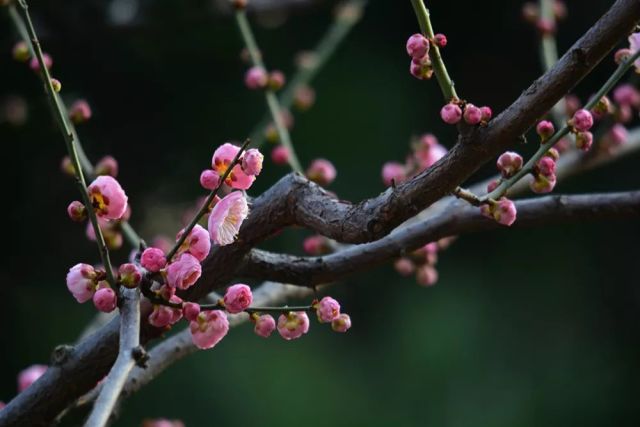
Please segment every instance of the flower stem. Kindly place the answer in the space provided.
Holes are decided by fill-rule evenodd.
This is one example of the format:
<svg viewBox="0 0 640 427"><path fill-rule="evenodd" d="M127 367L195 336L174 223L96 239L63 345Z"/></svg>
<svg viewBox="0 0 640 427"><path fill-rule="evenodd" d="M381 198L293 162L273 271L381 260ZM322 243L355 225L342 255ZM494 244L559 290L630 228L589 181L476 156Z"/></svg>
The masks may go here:
<svg viewBox="0 0 640 427"><path fill-rule="evenodd" d="M67 121L66 116L62 110L61 103L53 87L50 74L44 62L43 53L30 16L26 0L18 0L23 11L26 22L25 28L30 40L32 49L39 62L41 75L50 104L59 127L63 134L69 156L74 167L76 185L82 197L84 203L87 208L88 215L95 232L98 247L101 260L105 268L109 284L114 288L116 283L113 273L113 269L107 247L88 193L85 179L73 133Z"/></svg>
<svg viewBox="0 0 640 427"><path fill-rule="evenodd" d="M239 162L240 158L250 143L250 139L246 139L238 152L221 177L218 184L214 190L212 190L203 204L186 228L184 228L182 234L165 258L170 261L185 241L193 229L198 223L201 218L208 212L210 205L218 194L220 189L236 164Z"/></svg>
<svg viewBox="0 0 640 427"><path fill-rule="evenodd" d="M558 59L558 52L556 39L554 32L541 34L540 55L544 72L548 71L554 66ZM556 19L553 4L553 0L539 0L540 16L544 19L550 22L556 23ZM563 97L559 102L555 104L551 111L551 114L556 125L560 125L566 119L565 114L565 101Z"/></svg>
<svg viewBox="0 0 640 427"><path fill-rule="evenodd" d="M429 54L432 61L435 74L444 97L447 102L458 98L453 82L450 77L441 56L439 48L435 43L431 43L430 52ZM435 34L431 23L429 11L422 0L411 0L422 33L433 42Z"/></svg>
<svg viewBox="0 0 640 427"><path fill-rule="evenodd" d="M302 173L302 169L294 149L288 130L285 125L282 113L282 109L275 93L272 89L266 88L264 91L266 101L279 136L281 144L287 149L289 156L288 161L292 169L297 172ZM250 56L252 65L266 69L262 60L261 55L245 13L243 10L237 10L235 14L236 22Z"/></svg>
<svg viewBox="0 0 640 427"><path fill-rule="evenodd" d="M483 203L491 199L497 199L505 195L509 188L510 188L522 178L526 175L531 172L536 163L544 156L547 151L555 145L558 141L571 132L571 127L566 123L562 128L555 133L549 140L543 143L537 151L527 162L522 169L513 176L505 180L492 192L480 198ZM606 95L628 70L633 65L634 61L640 57L640 51L637 51L618 66L616 70L605 83L583 108L590 110L599 102L602 97Z"/></svg>

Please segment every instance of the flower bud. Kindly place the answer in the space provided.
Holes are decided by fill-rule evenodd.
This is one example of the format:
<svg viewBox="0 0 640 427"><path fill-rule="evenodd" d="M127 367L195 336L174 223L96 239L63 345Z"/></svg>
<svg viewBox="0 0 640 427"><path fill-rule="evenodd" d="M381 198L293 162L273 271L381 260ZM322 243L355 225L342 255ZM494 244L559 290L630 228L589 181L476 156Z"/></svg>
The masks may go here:
<svg viewBox="0 0 640 427"><path fill-rule="evenodd" d="M160 248L151 247L144 250L141 256L140 264L146 269L151 272L157 272L164 268L167 261L164 253Z"/></svg>
<svg viewBox="0 0 640 427"><path fill-rule="evenodd" d="M294 106L300 111L307 111L312 107L315 102L315 97L316 97L314 89L308 86L304 85L296 88L294 96Z"/></svg>
<svg viewBox="0 0 640 427"><path fill-rule="evenodd" d="M434 72L432 64L428 56L424 56L426 57L416 59L412 59L410 63L410 74L416 78L420 80L427 80L431 78Z"/></svg>
<svg viewBox="0 0 640 427"><path fill-rule="evenodd" d="M539 135L542 141L544 141L551 137L555 132L554 126L552 122L547 120L542 120L537 124L536 129L537 134Z"/></svg>
<svg viewBox="0 0 640 427"><path fill-rule="evenodd" d="M397 272L402 276L407 277L415 272L415 264L408 258L403 257L398 259L394 263L394 267Z"/></svg>
<svg viewBox="0 0 640 427"><path fill-rule="evenodd" d="M570 121L571 126L573 127L576 132L585 132L589 130L593 125L593 118L592 113L585 109L580 109L575 113Z"/></svg>
<svg viewBox="0 0 640 427"><path fill-rule="evenodd" d="M112 312L116 308L117 302L117 297L115 292L109 287L104 287L97 290L93 297L93 301L95 306L99 311L107 313Z"/></svg>
<svg viewBox="0 0 640 427"><path fill-rule="evenodd" d="M428 264L424 264L417 269L416 274L416 280L419 285L424 286L432 286L436 284L438 280L438 273L434 266Z"/></svg>
<svg viewBox="0 0 640 427"><path fill-rule="evenodd" d="M30 61L29 66L34 72L40 72L40 64L38 58L35 56L33 56ZM44 63L47 69L51 69L53 62L51 56L44 52L43 57Z"/></svg>
<svg viewBox="0 0 640 427"><path fill-rule="evenodd" d="M87 101L83 99L79 99L74 102L71 106L69 110L69 116L73 123L78 124L83 123L89 120L92 115L92 111L90 106Z"/></svg>
<svg viewBox="0 0 640 427"><path fill-rule="evenodd" d="M243 156L242 161L242 168L245 173L249 175L256 176L260 174L263 166L264 155L257 149L253 148L246 151Z"/></svg>
<svg viewBox="0 0 640 427"><path fill-rule="evenodd" d="M439 33L434 35L434 41L437 46L441 48L444 48L447 44L448 43L447 38L444 34Z"/></svg>
<svg viewBox="0 0 640 427"><path fill-rule="evenodd" d="M466 123L470 125L476 125L480 123L482 119L482 113L481 109L470 103L465 106L463 117Z"/></svg>
<svg viewBox="0 0 640 427"><path fill-rule="evenodd" d="M523 163L523 158L517 153L508 151L504 153L498 158L497 163L497 168L501 173L503 177L508 178L512 176L520 170L522 169Z"/></svg>
<svg viewBox="0 0 640 427"><path fill-rule="evenodd" d="M317 315L319 323L328 323L336 319L340 314L340 304L334 299L328 296L324 296L315 306Z"/></svg>
<svg viewBox="0 0 640 427"><path fill-rule="evenodd" d="M60 92L62 88L62 84L61 83L58 79L54 78L51 78L51 84L54 91L54 92L58 93Z"/></svg>
<svg viewBox="0 0 640 427"><path fill-rule="evenodd" d="M310 165L307 170L306 173L308 179L317 183L322 186L327 186L331 184L335 179L337 174L336 170L334 166L329 160L323 159L315 159Z"/></svg>
<svg viewBox="0 0 640 427"><path fill-rule="evenodd" d="M128 288L133 288L137 287L140 282L142 277L141 273L135 264L131 263L125 263L120 266L118 272L118 281L124 286Z"/></svg>
<svg viewBox="0 0 640 427"><path fill-rule="evenodd" d="M277 329L282 338L289 340L296 339L307 333L309 329L309 319L306 312L302 311L290 312L279 316L277 325Z"/></svg>
<svg viewBox="0 0 640 427"><path fill-rule="evenodd" d="M200 305L196 303L192 302L186 302L183 306L183 315L186 320L191 322L196 320L199 315L201 311Z"/></svg>
<svg viewBox="0 0 640 427"><path fill-rule="evenodd" d="M492 117L492 110L491 108L487 106L482 106L484 107L480 107L481 112L482 116L482 121L484 122L488 122Z"/></svg>
<svg viewBox="0 0 640 427"><path fill-rule="evenodd" d="M342 313L335 319L331 323L332 330L336 332L343 333L347 331L347 330L351 328L351 320L349 314Z"/></svg>
<svg viewBox="0 0 640 427"><path fill-rule="evenodd" d="M399 184L407 180L407 171L404 165L397 162L388 162L383 165L382 174L382 180L385 186L391 186L392 183Z"/></svg>
<svg viewBox="0 0 640 427"><path fill-rule="evenodd" d="M278 145L272 149L271 154L271 158L274 164L279 165L286 165L289 160L290 155L288 149L282 145Z"/></svg>
<svg viewBox="0 0 640 427"><path fill-rule="evenodd" d="M428 39L421 34L417 33L409 37L406 44L406 50L409 56L413 59L418 59L422 58L428 54L429 48L429 43Z"/></svg>
<svg viewBox="0 0 640 427"><path fill-rule="evenodd" d="M590 150L592 146L593 142L593 133L586 131L588 132L580 132L576 134L576 147L581 150L586 152Z"/></svg>
<svg viewBox="0 0 640 427"><path fill-rule="evenodd" d="M269 78L266 72L263 68L258 66L254 66L247 71L245 75L245 84L248 88L253 90L262 89L266 87L269 82Z"/></svg>
<svg viewBox="0 0 640 427"><path fill-rule="evenodd" d="M541 194L548 193L552 191L556 184L556 176L553 174L546 176L542 174L537 174L539 175L534 176L530 183L530 188L534 193Z"/></svg>
<svg viewBox="0 0 640 427"><path fill-rule="evenodd" d="M278 91L284 86L286 82L286 78L283 72L279 70L274 70L269 74L268 79L268 84L270 89L274 91Z"/></svg>
<svg viewBox="0 0 640 427"><path fill-rule="evenodd" d="M255 320L255 324L254 331L257 335L266 338L268 338L271 334L276 328L276 324L275 320L270 314L265 314L260 316Z"/></svg>
<svg viewBox="0 0 640 427"><path fill-rule="evenodd" d="M451 125L456 124L461 120L462 116L462 111L458 105L453 103L449 103L442 107L440 114L441 117L444 122Z"/></svg>
<svg viewBox="0 0 640 427"><path fill-rule="evenodd" d="M81 202L77 201L72 201L67 208L67 212L70 219L75 222L80 222L84 221L87 217L87 211L85 207Z"/></svg>
<svg viewBox="0 0 640 427"><path fill-rule="evenodd" d="M316 256L325 254L330 251L327 238L321 235L314 235L306 238L303 242L303 249L307 254Z"/></svg>
<svg viewBox="0 0 640 427"><path fill-rule="evenodd" d="M106 175L110 176L114 178L118 175L118 161L113 157L108 155L101 158L95 167L95 175Z"/></svg>
<svg viewBox="0 0 640 427"><path fill-rule="evenodd" d="M12 54L14 59L19 62L24 62L28 61L31 56L27 43L23 41L18 41L14 46L12 50Z"/></svg>
<svg viewBox="0 0 640 427"><path fill-rule="evenodd" d="M244 284L236 284L229 287L226 292L224 298L224 303L226 311L233 314L242 312L250 306L253 298L250 287Z"/></svg>

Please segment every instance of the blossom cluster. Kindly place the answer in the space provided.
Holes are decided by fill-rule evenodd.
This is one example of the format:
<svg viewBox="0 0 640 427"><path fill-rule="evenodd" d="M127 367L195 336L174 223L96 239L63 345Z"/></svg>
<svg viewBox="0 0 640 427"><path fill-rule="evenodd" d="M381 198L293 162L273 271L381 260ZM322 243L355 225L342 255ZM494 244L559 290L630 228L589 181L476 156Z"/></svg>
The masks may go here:
<svg viewBox="0 0 640 427"><path fill-rule="evenodd" d="M434 71L432 61L429 54L430 50L432 44L439 47L445 47L447 43L447 39L445 35L441 34L436 34L433 39L429 39L422 34L416 33L409 37L406 44L406 48L407 54L411 57L410 68L411 75L420 80L429 79L433 76Z"/></svg>
<svg viewBox="0 0 640 427"><path fill-rule="evenodd" d="M404 163L393 161L388 162L383 165L381 174L384 185L389 187L393 184L399 184L415 176L426 169L430 167L443 157L447 153L447 149L439 143L437 138L432 134L426 133L411 143L411 152L406 158Z"/></svg>

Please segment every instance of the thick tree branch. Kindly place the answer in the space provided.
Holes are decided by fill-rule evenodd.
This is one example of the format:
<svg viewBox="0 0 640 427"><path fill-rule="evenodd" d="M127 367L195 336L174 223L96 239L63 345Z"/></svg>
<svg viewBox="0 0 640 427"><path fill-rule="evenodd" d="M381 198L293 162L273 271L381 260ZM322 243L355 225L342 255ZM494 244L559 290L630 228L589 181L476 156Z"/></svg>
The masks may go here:
<svg viewBox="0 0 640 427"><path fill-rule="evenodd" d="M330 282L359 271L367 269L441 238L467 233L492 230L503 227L496 222L483 217L477 208L462 205L459 209L453 210L423 222L407 226L375 242L359 245L322 257L300 257L257 250L251 251L241 272L248 277L278 281L306 286ZM517 202L518 218L512 227L544 226L557 223L593 220L605 220L635 218L640 217L640 191L618 193L563 196L549 196L521 201Z"/></svg>

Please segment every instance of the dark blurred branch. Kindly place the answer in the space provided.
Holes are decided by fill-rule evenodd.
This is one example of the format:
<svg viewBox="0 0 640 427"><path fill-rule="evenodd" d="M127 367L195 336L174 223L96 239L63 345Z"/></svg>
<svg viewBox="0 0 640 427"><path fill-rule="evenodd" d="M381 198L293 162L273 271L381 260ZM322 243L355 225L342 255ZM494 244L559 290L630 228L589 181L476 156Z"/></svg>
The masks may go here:
<svg viewBox="0 0 640 427"><path fill-rule="evenodd" d="M136 362L136 351L140 350L140 291L136 289L122 289L122 303L120 309L120 331L118 356L102 387L101 391L95 403L91 414L84 427L102 427L107 424L127 379Z"/></svg>
<svg viewBox="0 0 640 427"><path fill-rule="evenodd" d="M418 248L428 243L445 237L474 232L494 230L504 226L482 216L477 208L465 206L460 209L446 212L434 218L406 227L375 242L354 246L327 256L317 257L300 257L282 254L277 254L254 249L248 255L244 266L239 273L244 276L307 286L334 281L358 271L362 271ZM518 218L512 227L521 227L544 226L567 222L583 222L589 220L606 220L640 218L640 191L618 193L563 196L555 195L525 200L517 202Z"/></svg>
<svg viewBox="0 0 640 427"><path fill-rule="evenodd" d="M611 8L562 58L553 68L535 82L509 107L485 127L474 128L461 135L458 142L451 151L436 164L411 180L374 198L355 204L336 200L323 190L296 174L290 174L282 179L253 202L251 216L244 222L237 243L213 250L203 264L203 275L198 284L189 289L187 298L197 300L216 288L223 286L232 279L244 257L257 244L283 227L295 224L304 225L339 241L355 243L368 242L382 238L398 225L417 214L450 192L467 179L482 165L510 146L563 96L596 66L609 51L630 32L640 17L640 0L618 0ZM118 332L117 323L112 322L78 345L62 365L52 367L36 382L10 402L0 413L0 426L48 425L57 414L89 390L105 375L115 358ZM140 340L145 342L158 334L156 330L147 330Z"/></svg>

